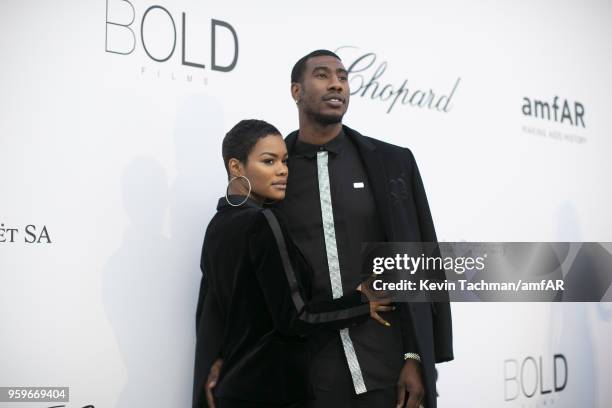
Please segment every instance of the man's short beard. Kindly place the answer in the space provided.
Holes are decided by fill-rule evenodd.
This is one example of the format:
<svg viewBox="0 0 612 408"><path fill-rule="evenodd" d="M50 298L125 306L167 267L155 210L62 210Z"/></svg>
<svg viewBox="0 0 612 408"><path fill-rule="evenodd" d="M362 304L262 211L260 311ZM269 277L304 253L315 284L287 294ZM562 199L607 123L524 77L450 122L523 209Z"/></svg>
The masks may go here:
<svg viewBox="0 0 612 408"><path fill-rule="evenodd" d="M321 125L332 125L336 124L341 123L343 118L344 114L336 115L324 114L317 112L310 112L310 117L317 123Z"/></svg>

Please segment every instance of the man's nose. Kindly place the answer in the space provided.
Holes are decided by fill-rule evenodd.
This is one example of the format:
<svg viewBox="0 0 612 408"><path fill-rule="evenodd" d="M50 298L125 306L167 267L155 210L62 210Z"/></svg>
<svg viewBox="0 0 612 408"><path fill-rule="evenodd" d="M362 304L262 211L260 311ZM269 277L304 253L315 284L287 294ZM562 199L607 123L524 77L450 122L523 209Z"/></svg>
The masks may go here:
<svg viewBox="0 0 612 408"><path fill-rule="evenodd" d="M341 91L343 90L343 85L341 81L339 79L337 75L332 75L332 77L328 87L328 89L332 90Z"/></svg>

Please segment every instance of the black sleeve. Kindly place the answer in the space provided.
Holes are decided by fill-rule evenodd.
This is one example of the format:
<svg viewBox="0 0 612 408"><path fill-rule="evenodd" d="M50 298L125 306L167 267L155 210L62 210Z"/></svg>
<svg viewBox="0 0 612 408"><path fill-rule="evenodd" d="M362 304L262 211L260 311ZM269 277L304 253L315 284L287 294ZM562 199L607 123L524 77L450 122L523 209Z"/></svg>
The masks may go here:
<svg viewBox="0 0 612 408"><path fill-rule="evenodd" d="M453 360L452 331L452 320L451 315L450 302L446 301L444 302L432 302L432 311L434 342L435 358L437 363ZM411 151L406 149L409 155L412 166L412 191L418 215L418 219L422 242L437 242L437 238L422 179L415 159ZM444 282L445 276L445 272L443 268L437 272L433 278ZM440 256L439 248L432 256Z"/></svg>
<svg viewBox="0 0 612 408"><path fill-rule="evenodd" d="M368 302L362 298L361 292L355 290L340 298L327 301L310 302L306 300L296 274L294 267L298 265L291 262L290 252L284 230L271 210L265 209L259 214L252 231L250 246L251 257L261 289L277 330L286 334L305 334L310 331L317 328L339 329L362 322L368 318L370 311Z"/></svg>
<svg viewBox="0 0 612 408"><path fill-rule="evenodd" d="M195 319L196 333L198 332L200 320L209 285L208 282L208 277L206 273L206 269L204 265L205 259L204 248L202 248L202 252L200 262L200 269L202 274L199 293Z"/></svg>
<svg viewBox="0 0 612 408"><path fill-rule="evenodd" d="M408 302L398 302L396 305L400 318L400 325L402 337L403 349L403 353L415 353L420 354L419 351L418 344L416 340L416 335Z"/></svg>
<svg viewBox="0 0 612 408"><path fill-rule="evenodd" d="M212 365L216 359L222 357L222 341L225 328L225 321L219 308L216 296L214 292L209 288L203 253L201 264L202 276L198 301L198 305L196 311L196 343L194 373L193 396L192 404L193 408L207 407L205 392L205 384Z"/></svg>

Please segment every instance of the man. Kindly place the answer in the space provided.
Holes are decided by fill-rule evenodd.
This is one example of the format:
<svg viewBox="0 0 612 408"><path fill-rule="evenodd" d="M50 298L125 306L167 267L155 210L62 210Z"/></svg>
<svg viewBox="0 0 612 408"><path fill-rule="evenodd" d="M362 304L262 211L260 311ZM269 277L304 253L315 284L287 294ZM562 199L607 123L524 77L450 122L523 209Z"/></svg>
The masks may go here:
<svg viewBox="0 0 612 408"><path fill-rule="evenodd" d="M291 77L291 93L298 109L300 129L286 138L289 155L289 176L286 198L277 206L288 221L293 239L313 266L314 271L312 292L314 300L341 297L343 292L357 286L365 277L361 274L360 256L361 242L433 242L437 240L421 178L413 156L409 150L364 136L341 123L348 106L350 96L347 72L339 57L331 51L317 50L303 57L294 66ZM396 312L389 312L385 317L390 324L387 328L372 321L359 326L341 330L336 336L322 333L311 340L318 352L312 364L312 381L316 399L305 404L304 408L351 407L436 407L435 363L453 359L451 318L449 303L398 303ZM221 362L217 360L207 381L209 393L216 380ZM204 378L196 378L195 387L200 395ZM203 329L197 343L205 343L199 339L209 335ZM206 360L209 367L214 359L210 356Z"/></svg>

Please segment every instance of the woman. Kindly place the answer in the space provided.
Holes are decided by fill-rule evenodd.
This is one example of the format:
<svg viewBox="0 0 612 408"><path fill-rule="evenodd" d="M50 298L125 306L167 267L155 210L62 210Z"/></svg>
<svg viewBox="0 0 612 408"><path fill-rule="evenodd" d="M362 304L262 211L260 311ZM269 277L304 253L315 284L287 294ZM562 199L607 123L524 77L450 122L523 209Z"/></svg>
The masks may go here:
<svg viewBox="0 0 612 408"><path fill-rule="evenodd" d="M288 235L283 221L263 205L284 199L288 172L286 146L278 130L266 122L255 120L245 120L238 123L223 139L223 158L230 181L225 196L219 200L216 214L211 221L205 235L202 264L208 281L204 319L215 318L210 311L214 309L224 328L223 338L218 357L223 361L218 382L214 389L216 407L287 407L312 397L308 377L308 365L309 353L305 335L314 329L335 330L362 322L369 316L381 320L376 312L393 310L387 300L376 300L365 284L337 299L320 302L309 302L309 277L312 271L303 256ZM210 358L208 364L196 364L196 386L201 399L204 384L197 380L205 377L210 367Z"/></svg>

